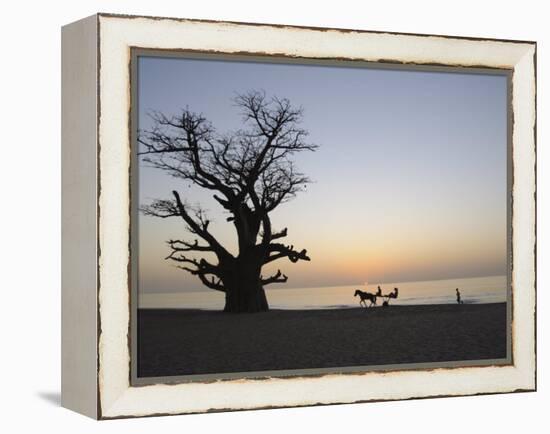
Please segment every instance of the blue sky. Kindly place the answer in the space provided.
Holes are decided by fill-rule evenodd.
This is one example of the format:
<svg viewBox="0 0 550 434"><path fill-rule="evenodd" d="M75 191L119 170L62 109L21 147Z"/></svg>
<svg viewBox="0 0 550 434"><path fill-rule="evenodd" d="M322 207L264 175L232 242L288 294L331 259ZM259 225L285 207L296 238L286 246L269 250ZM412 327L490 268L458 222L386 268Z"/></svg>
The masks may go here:
<svg viewBox="0 0 550 434"><path fill-rule="evenodd" d="M286 287L328 286L372 282L421 280L506 274L506 217L507 81L504 75L473 74L366 68L172 58L140 57L138 68L139 123L142 129L150 125L147 112L153 110L175 115L185 107L204 114L221 133L242 127L238 110L231 100L237 93L255 89L287 99L304 109L303 127L309 131L309 140L321 146L316 152L296 155L296 165L314 181L305 192L276 210L272 216L275 228L289 227L287 242L308 250L313 261L296 263L278 262L272 268L280 268L290 277ZM165 239L186 237L184 225L179 221L140 216L140 289L149 292L171 292L200 289L200 282L163 259L167 251ZM140 203L145 204L156 198L168 198L175 187L190 203L200 203L209 210L215 233L230 248L236 243L233 229L208 193L141 164L140 169Z"/></svg>

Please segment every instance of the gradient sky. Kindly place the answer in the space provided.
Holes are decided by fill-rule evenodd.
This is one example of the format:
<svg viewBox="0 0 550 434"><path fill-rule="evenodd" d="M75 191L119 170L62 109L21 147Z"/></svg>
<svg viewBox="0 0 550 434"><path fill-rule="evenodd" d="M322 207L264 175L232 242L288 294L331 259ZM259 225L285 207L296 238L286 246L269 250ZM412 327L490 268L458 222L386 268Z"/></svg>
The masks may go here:
<svg viewBox="0 0 550 434"><path fill-rule="evenodd" d="M289 228L286 242L307 250L312 261L293 264L284 260L276 261L264 274L279 267L289 278L286 288L361 284L368 282L395 282L506 274L506 201L507 83L504 75L430 72L343 67L146 57L140 57L138 69L139 128L151 126L146 112L157 110L167 114L177 114L185 107L204 114L220 132L242 127L238 111L231 100L237 93L261 88L269 95L288 98L291 102L304 108L303 127L310 132L309 140L321 146L315 153L304 153L295 157L296 165L314 181L304 192L271 213L274 229ZM193 239L180 219L158 219L139 215L139 277L140 292L176 292L202 289L200 282L164 259L169 250L164 241L171 238ZM204 205L213 221L211 229L233 252L236 241L233 227L209 193L140 163L139 204L146 204L155 198L169 198L174 187L189 202Z"/></svg>

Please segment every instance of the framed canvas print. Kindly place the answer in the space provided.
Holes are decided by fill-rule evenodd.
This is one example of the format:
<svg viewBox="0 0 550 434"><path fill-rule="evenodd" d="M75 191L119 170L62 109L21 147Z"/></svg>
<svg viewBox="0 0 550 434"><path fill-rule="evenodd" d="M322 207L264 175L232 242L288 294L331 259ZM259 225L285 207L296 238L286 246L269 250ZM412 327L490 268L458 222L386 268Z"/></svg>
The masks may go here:
<svg viewBox="0 0 550 434"><path fill-rule="evenodd" d="M528 391L536 389L535 288L536 44L529 42L98 14L62 28L63 175L62 404L96 419Z"/></svg>

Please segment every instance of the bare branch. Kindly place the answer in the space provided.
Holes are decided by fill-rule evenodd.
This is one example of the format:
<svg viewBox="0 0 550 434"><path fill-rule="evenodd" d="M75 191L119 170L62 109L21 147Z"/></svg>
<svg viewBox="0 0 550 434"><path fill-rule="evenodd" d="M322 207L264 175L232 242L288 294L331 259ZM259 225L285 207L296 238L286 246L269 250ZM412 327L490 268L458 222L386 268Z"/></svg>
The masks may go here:
<svg viewBox="0 0 550 434"><path fill-rule="evenodd" d="M287 228L284 228L284 229L278 232L272 233L271 237L271 241L272 240L283 238L287 236Z"/></svg>
<svg viewBox="0 0 550 434"><path fill-rule="evenodd" d="M144 215L157 217L162 218L174 217L180 215L176 205L174 201L166 200L155 200L149 205L141 207L140 210Z"/></svg>
<svg viewBox="0 0 550 434"><path fill-rule="evenodd" d="M187 252L192 251L213 252L212 247L208 246L199 245L198 240L195 240L193 244L185 241L179 240L169 240L167 243L171 248L174 252Z"/></svg>
<svg viewBox="0 0 550 434"><path fill-rule="evenodd" d="M276 274L266 279L264 279L260 277L262 285L268 285L274 283L283 283L287 282L288 278L286 275L282 274L280 270L278 270Z"/></svg>
<svg viewBox="0 0 550 434"><path fill-rule="evenodd" d="M306 248L299 251L294 250L294 246L292 245L288 246L283 244L274 243L269 246L269 252L273 254L271 254L264 260L264 264L266 264L282 258L288 258L291 262L295 263L299 261L299 260L310 261Z"/></svg>
<svg viewBox="0 0 550 434"><path fill-rule="evenodd" d="M199 222L195 221L187 212L180 198L179 194L175 191L172 191L176 201L176 206L179 214L188 225L191 231L205 240L216 254L220 257L224 257L226 258L231 256L229 252L220 244L208 230L209 220L205 220L202 214L199 215Z"/></svg>
<svg viewBox="0 0 550 434"><path fill-rule="evenodd" d="M221 279L215 279L212 275L211 280L207 279L205 274L203 274L199 273L198 276L202 283L208 288L223 292L225 293L226 289L222 283L221 284Z"/></svg>

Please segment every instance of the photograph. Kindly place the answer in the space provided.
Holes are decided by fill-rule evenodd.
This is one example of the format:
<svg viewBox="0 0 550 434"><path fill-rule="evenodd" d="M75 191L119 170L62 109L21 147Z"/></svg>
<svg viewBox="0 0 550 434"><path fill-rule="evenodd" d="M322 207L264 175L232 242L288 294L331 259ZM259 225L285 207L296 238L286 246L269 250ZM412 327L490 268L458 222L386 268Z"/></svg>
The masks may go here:
<svg viewBox="0 0 550 434"><path fill-rule="evenodd" d="M550 26L543 1L527 0L503 7L502 2L471 0L443 4L437 0L364 2L346 0L318 5L294 0L258 1L88 0L62 3L25 0L3 3L2 124L4 128L2 179L3 308L0 317L3 408L0 433L114 433L285 434L340 434L343 430L404 434L536 434L548 431L550 343L550 267L545 266L550 253L550 169L549 109Z"/></svg>
<svg viewBox="0 0 550 434"><path fill-rule="evenodd" d="M133 378L135 382L298 375L418 368L501 365L511 364L511 279L510 70L487 68L420 67L359 62L209 54L133 49L131 69L131 269Z"/></svg>

